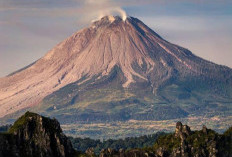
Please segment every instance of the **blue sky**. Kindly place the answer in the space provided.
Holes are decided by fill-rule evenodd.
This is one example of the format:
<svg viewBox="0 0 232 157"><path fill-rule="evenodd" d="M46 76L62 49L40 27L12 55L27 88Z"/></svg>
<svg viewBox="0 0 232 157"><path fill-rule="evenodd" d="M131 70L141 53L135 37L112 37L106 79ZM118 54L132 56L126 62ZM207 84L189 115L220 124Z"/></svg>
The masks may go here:
<svg viewBox="0 0 232 157"><path fill-rule="evenodd" d="M57 44L78 30L91 24L91 21L97 18L101 14L109 13L114 8L120 8L126 11L129 16L137 17L168 41L179 45L189 49L195 54L208 60L227 66L232 67L232 0L116 0L46 0L0 0L0 77L4 76L12 72L29 64L38 59Z"/></svg>

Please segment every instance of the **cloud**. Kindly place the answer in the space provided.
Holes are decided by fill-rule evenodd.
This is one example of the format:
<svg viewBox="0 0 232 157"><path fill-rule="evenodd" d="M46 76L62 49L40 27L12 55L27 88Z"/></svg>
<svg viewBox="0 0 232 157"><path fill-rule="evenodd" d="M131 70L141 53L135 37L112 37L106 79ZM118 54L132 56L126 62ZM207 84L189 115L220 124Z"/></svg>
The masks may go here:
<svg viewBox="0 0 232 157"><path fill-rule="evenodd" d="M0 10L16 10L25 9L46 8L56 8L71 7L75 5L79 5L79 4L83 3L82 0L49 0L0 0Z"/></svg>

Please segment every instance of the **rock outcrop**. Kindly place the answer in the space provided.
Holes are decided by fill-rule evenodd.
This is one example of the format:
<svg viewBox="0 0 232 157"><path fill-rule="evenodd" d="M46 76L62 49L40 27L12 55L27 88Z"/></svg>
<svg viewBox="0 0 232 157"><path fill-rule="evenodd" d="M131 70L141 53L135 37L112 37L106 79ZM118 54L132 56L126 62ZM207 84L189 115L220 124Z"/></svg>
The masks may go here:
<svg viewBox="0 0 232 157"><path fill-rule="evenodd" d="M59 123L56 119L50 119L31 112L26 112L23 116L19 118L9 130L8 132L0 135L0 157L70 157L74 156L75 152L70 141L63 133Z"/></svg>
<svg viewBox="0 0 232 157"><path fill-rule="evenodd" d="M198 131L191 131L190 127L186 125L182 125L181 121L176 123L176 129L174 134L168 134L160 137L154 145L153 147L141 149L133 149L125 151L117 151L110 149L103 150L100 155L100 157L112 157L110 156L117 157L232 157L232 128L228 129L222 136L218 134L212 130L206 128L206 126L203 126L202 130Z"/></svg>

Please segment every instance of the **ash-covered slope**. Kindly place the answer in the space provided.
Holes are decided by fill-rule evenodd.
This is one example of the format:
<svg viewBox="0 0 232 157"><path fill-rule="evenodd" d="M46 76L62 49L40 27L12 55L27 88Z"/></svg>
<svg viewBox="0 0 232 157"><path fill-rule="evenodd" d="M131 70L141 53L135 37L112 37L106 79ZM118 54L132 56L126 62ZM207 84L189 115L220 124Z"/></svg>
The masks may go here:
<svg viewBox="0 0 232 157"><path fill-rule="evenodd" d="M136 18L129 17L124 21L119 17L107 16L98 21L94 22L90 27L81 30L59 44L38 61L26 68L0 80L0 117L28 107L32 107L38 111L42 112L46 115L53 115L67 122L74 119L85 120L103 120L151 119L167 119L181 117L185 117L191 114L195 114L200 110L204 114L206 112L210 114L231 114L231 104L232 70L224 66L220 66L197 57L188 50L168 42L163 39L157 34ZM221 103L214 102L210 102L216 100Z"/></svg>

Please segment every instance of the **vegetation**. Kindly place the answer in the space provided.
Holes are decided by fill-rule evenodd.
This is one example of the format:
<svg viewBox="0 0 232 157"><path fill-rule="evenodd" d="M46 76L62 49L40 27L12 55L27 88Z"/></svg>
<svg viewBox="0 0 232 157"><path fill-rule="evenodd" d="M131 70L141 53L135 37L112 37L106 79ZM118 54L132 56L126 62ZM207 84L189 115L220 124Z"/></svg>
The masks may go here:
<svg viewBox="0 0 232 157"><path fill-rule="evenodd" d="M8 132L11 133L13 133L18 130L23 128L24 126L27 122L28 121L31 119L29 118L38 115L36 114L31 112L27 112L22 116L16 121L15 121L14 125L10 128Z"/></svg>
<svg viewBox="0 0 232 157"><path fill-rule="evenodd" d="M159 148L161 146L166 150L170 152L174 149L180 147L180 140L179 138L175 138L173 134L166 134L168 135L164 135L158 138L159 139L155 142L154 147L155 150Z"/></svg>
<svg viewBox="0 0 232 157"><path fill-rule="evenodd" d="M186 134L185 130L179 134L176 133L164 135L159 137L157 141L155 143L153 147L150 147L154 152L161 148L165 151L163 153L167 155L168 156L174 154L178 154L178 151L182 151L189 156L209 156L214 154L217 156L230 156L232 152L232 127L231 127L223 134L219 134L212 130L205 127L202 128L204 129L197 131L190 131Z"/></svg>
<svg viewBox="0 0 232 157"><path fill-rule="evenodd" d="M0 126L0 133L3 132L7 132L8 131L11 126L12 128L12 125L2 125L4 126Z"/></svg>
<svg viewBox="0 0 232 157"><path fill-rule="evenodd" d="M164 133L160 132L152 135L114 140L110 139L105 141L95 140L88 138L83 139L70 137L69 139L63 134L58 121L41 116L34 113L27 112L15 122L8 132L0 133L0 156L10 156L14 157L18 155L23 157L30 156L36 156L40 154L48 154L48 157L54 157L50 154L62 154L66 153L71 157L96 157L96 154L101 154L98 156L110 157L112 156L117 157L121 156L128 157L134 156L141 157L151 157L158 156L162 157L183 156L193 157L196 156L200 156L204 157L211 156L230 157L232 153L232 127L228 128L222 135L216 132L203 126L202 130L193 131L186 125L184 125L180 122L177 123L175 133Z"/></svg>
<svg viewBox="0 0 232 157"><path fill-rule="evenodd" d="M74 148L83 152L87 150L87 153L92 153L91 150L93 150L95 153L103 155L107 157L110 156L120 156L120 150L124 149L124 156L134 156L135 154L139 157L143 154L151 154L151 156L155 156L155 154L164 154L160 156L181 156L186 155L190 157L193 156L208 156L213 155L217 156L230 157L232 150L232 126L223 134L219 134L212 130L205 127L201 130L197 131L186 130L187 126L182 126L184 127L173 133L159 133L149 136L143 136L135 138L128 138L124 140L121 139L117 140L109 140L101 142L100 140L93 140L88 138L84 139L76 138L70 138L73 144ZM92 149L87 149L91 147ZM111 148L110 150L107 148Z"/></svg>
<svg viewBox="0 0 232 157"><path fill-rule="evenodd" d="M67 137L63 134L58 121L54 119L50 119L46 117L41 116L35 113L27 112L22 116L20 117L8 131L0 134L0 156L7 157L9 156L14 157L54 157L63 157L68 156L73 157L75 153L79 154L73 148L70 142Z"/></svg>
<svg viewBox="0 0 232 157"><path fill-rule="evenodd" d="M105 141L95 140L88 138L83 138L85 139L79 138L77 138L69 137L72 143L74 148L79 151L85 152L88 148L94 148L94 152L98 154L103 149L111 148L117 151L120 149L129 150L129 149L138 148L142 148L147 147L153 145L159 136L164 135L166 134L162 132L159 132L151 135L146 135L138 137L129 137L124 139L120 139L114 140L110 139Z"/></svg>

